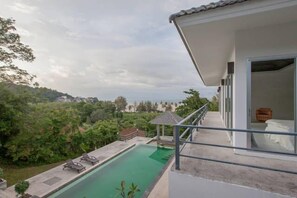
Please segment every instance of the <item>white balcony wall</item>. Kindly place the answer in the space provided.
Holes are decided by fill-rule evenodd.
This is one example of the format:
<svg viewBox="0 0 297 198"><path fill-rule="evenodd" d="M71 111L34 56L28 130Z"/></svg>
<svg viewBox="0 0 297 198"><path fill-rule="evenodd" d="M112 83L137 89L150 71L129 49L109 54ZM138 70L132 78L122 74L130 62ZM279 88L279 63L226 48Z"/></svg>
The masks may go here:
<svg viewBox="0 0 297 198"><path fill-rule="evenodd" d="M225 198L281 198L290 198L290 196L287 196L276 193L269 192L257 189L239 185L232 184L225 182L217 181L193 176L185 174L181 174L174 171L169 171L169 198L179 198L183 197L188 198L216 198L220 197Z"/></svg>

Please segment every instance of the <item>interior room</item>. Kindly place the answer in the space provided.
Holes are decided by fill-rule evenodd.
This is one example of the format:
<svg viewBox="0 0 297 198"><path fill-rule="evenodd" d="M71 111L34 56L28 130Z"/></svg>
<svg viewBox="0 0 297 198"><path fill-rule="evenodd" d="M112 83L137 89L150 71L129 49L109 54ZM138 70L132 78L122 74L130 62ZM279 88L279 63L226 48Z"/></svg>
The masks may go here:
<svg viewBox="0 0 297 198"><path fill-rule="evenodd" d="M295 68L294 59L283 59L279 60L255 61L251 63L251 101L250 128L258 130L274 131L293 132L294 131L294 88ZM286 152L294 152L295 142L293 136L276 135L266 134L258 134L254 133L252 136L252 147L265 150L281 151Z"/></svg>

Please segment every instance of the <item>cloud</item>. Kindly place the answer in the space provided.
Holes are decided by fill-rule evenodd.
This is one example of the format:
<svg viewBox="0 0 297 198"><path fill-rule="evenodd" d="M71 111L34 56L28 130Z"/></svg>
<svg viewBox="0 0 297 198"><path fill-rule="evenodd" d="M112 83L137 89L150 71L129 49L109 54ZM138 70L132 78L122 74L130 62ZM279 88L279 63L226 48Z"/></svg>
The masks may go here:
<svg viewBox="0 0 297 198"><path fill-rule="evenodd" d="M169 15L182 9L186 9L207 2L207 0L186 0L182 1L174 0L153 0L149 1L131 0L124 1L108 0L97 1L91 0L86 3L82 0L47 0L41 1L35 0L25 4L18 1L0 0L11 9L0 9L4 16L9 17L13 16L16 20L16 26L22 37L22 41L33 49L36 59L33 63L19 63L22 67L32 73L36 74L41 85L69 93L75 96L96 96L102 99L113 99L119 95L125 95L129 100L162 99L180 99L184 97L183 91L192 88L199 89L202 95L209 97L215 94L215 88L206 88L201 81L174 26L168 22Z"/></svg>
<svg viewBox="0 0 297 198"><path fill-rule="evenodd" d="M14 11L20 12L26 14L31 14L31 13L36 11L37 9L38 8L34 6L30 6L23 3L17 2L16 1L13 5L9 6L8 7Z"/></svg>

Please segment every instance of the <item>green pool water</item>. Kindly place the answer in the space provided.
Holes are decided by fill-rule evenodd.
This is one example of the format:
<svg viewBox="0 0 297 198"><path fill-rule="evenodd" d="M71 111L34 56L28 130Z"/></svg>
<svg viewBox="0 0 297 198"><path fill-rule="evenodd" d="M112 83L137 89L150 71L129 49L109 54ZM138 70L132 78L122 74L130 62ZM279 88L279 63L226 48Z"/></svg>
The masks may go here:
<svg viewBox="0 0 297 198"><path fill-rule="evenodd" d="M115 198L118 193L117 189L120 185L121 181L125 180L126 184L126 188L128 188L132 182L137 185L141 191L136 194L136 198L140 198L153 183L160 173L173 153L173 149L164 148L148 145L139 145L122 154L110 161L87 174L60 190L50 196L50 198L97 198Z"/></svg>

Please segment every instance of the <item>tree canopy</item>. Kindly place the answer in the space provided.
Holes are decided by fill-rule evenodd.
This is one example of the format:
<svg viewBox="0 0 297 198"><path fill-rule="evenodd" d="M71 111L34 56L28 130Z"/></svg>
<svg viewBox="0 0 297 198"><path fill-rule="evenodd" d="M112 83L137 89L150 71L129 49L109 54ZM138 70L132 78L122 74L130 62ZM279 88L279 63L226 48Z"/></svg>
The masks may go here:
<svg viewBox="0 0 297 198"><path fill-rule="evenodd" d="M200 95L199 91L197 91L193 89L189 89L188 91L184 91L184 93L188 95L182 102L182 105L178 106L176 110L177 114L181 116L181 117L185 117L196 110L203 106L205 104L209 102L207 98L201 98Z"/></svg>
<svg viewBox="0 0 297 198"><path fill-rule="evenodd" d="M116 106L118 112L119 111L124 111L127 105L127 103L126 98L122 96L118 96L115 100L114 102Z"/></svg>
<svg viewBox="0 0 297 198"><path fill-rule="evenodd" d="M21 42L20 35L16 31L15 25L15 20L9 18L7 19L0 17L0 82L5 82L19 84L30 84L33 80L35 76L30 74L25 70L21 69L13 63L17 60L31 62L35 59L32 49L27 45L26 45Z"/></svg>

